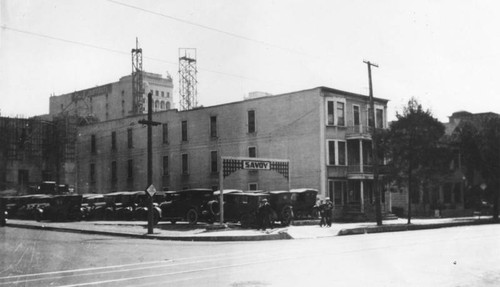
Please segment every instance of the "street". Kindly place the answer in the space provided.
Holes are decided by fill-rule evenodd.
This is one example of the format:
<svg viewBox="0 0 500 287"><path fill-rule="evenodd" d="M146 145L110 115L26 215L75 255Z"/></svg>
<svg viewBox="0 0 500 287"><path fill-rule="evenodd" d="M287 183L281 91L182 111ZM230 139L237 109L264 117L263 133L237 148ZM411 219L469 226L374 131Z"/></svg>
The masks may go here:
<svg viewBox="0 0 500 287"><path fill-rule="evenodd" d="M313 284L317 286L500 286L500 225L481 225L429 230L335 237L319 239L289 240L251 242L186 242L134 239L14 228L0 228L0 234L0 286L238 286L305 286Z"/></svg>

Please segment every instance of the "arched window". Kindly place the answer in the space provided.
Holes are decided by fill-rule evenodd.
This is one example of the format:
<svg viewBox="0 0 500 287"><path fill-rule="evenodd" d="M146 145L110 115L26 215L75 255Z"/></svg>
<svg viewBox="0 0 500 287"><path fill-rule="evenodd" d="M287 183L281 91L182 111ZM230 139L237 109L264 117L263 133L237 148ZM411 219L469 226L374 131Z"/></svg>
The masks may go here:
<svg viewBox="0 0 500 287"><path fill-rule="evenodd" d="M166 102L162 101L160 103L160 109L163 110L165 109L165 103Z"/></svg>
<svg viewBox="0 0 500 287"><path fill-rule="evenodd" d="M166 102L166 108L168 111L171 107L170 102Z"/></svg>
<svg viewBox="0 0 500 287"><path fill-rule="evenodd" d="M158 110L159 105L159 101L157 100L155 101L154 110Z"/></svg>

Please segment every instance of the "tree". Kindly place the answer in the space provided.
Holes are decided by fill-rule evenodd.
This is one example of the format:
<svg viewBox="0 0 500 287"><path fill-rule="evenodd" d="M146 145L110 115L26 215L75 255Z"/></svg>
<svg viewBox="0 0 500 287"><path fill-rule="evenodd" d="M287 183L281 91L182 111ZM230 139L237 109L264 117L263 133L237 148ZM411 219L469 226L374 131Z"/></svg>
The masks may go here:
<svg viewBox="0 0 500 287"><path fill-rule="evenodd" d="M484 179L488 188L484 199L493 203L493 217L494 221L499 221L499 200L500 178L500 117L496 116L485 116L472 121L464 121L454 130L454 138L461 151L466 169L466 178L469 182L473 182L475 171L479 172Z"/></svg>
<svg viewBox="0 0 500 287"><path fill-rule="evenodd" d="M443 137L445 129L444 125L434 118L429 110L424 110L415 98L411 98L401 114L396 114L397 120L391 124L390 129L378 139L385 156L388 160L388 174L387 178L398 186L406 186L408 189L408 224L411 224L411 205L418 193L417 187L424 181L431 183L439 180L439 175L447 168L442 168L449 159L449 154L447 147L439 140Z"/></svg>

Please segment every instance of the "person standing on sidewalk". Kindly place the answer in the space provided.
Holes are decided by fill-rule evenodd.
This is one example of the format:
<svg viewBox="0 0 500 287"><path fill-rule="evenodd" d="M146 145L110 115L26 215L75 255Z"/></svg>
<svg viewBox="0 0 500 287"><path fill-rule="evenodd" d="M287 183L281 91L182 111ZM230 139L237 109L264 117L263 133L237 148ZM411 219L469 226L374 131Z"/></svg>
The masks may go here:
<svg viewBox="0 0 500 287"><path fill-rule="evenodd" d="M323 209L324 214L325 222L328 227L331 227L332 222L332 218L333 204L330 200L331 199L327 197L325 200L325 201Z"/></svg>
<svg viewBox="0 0 500 287"><path fill-rule="evenodd" d="M259 223L259 229L262 228L265 232L266 228L271 228L271 221L272 209L270 205L267 200L268 199L262 199L261 205L258 209L258 216L257 216Z"/></svg>
<svg viewBox="0 0 500 287"><path fill-rule="evenodd" d="M325 225L326 225L325 210L324 211L325 205L325 204L323 200L320 200L319 206L318 206L320 217L320 221L319 226L322 227Z"/></svg>

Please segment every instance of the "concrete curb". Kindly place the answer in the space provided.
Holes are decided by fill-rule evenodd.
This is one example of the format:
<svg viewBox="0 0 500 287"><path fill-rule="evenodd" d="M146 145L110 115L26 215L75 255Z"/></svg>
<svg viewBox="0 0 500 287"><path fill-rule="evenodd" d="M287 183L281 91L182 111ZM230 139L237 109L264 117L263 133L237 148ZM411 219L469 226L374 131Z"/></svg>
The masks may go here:
<svg viewBox="0 0 500 287"><path fill-rule="evenodd" d="M474 225L493 224L497 224L489 219L487 220L466 221L462 222L439 223L429 224L416 224L404 225L400 224L396 225L388 225L382 226L364 227L343 229L338 232L338 236L350 235L354 235L374 233L389 232L408 231L430 229L444 228L448 227L467 226Z"/></svg>
<svg viewBox="0 0 500 287"><path fill-rule="evenodd" d="M77 233L88 234L114 236L145 239L148 239L178 241L209 241L213 242L217 241L221 242L226 241L253 241L274 240L293 239L288 233L284 232L256 235L248 235L230 236L226 235L218 236L212 235L202 236L170 236L155 234L141 234L122 232L97 230L93 230L72 228L38 225L7 223L7 227L43 230Z"/></svg>

